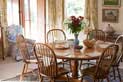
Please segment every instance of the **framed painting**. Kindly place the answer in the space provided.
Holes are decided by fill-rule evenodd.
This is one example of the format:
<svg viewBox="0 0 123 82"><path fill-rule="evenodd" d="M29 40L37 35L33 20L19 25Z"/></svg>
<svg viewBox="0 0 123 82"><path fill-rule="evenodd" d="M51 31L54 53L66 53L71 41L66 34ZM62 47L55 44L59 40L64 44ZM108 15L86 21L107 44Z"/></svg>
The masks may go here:
<svg viewBox="0 0 123 82"><path fill-rule="evenodd" d="M117 9L103 9L102 12L102 21L105 22L112 22L117 23L119 18L119 10Z"/></svg>
<svg viewBox="0 0 123 82"><path fill-rule="evenodd" d="M120 6L121 2L121 0L103 0L103 5L106 6Z"/></svg>

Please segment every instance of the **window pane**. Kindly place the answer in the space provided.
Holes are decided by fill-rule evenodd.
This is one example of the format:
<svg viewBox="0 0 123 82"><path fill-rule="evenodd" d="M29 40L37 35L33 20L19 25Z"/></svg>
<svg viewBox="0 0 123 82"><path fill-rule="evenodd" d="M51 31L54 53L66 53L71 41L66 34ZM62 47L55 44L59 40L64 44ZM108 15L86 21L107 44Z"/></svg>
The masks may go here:
<svg viewBox="0 0 123 82"><path fill-rule="evenodd" d="M84 16L85 2L85 0L65 0L65 16L68 17L73 15L76 16Z"/></svg>
<svg viewBox="0 0 123 82"><path fill-rule="evenodd" d="M7 16L8 26L13 24L18 25L19 25L19 11L18 13L19 9L18 0L7 0Z"/></svg>

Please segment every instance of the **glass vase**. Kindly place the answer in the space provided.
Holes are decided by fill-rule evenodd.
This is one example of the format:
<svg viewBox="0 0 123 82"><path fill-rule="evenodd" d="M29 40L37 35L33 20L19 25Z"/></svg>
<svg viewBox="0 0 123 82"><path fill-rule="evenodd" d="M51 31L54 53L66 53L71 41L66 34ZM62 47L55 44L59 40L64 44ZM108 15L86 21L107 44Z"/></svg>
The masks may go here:
<svg viewBox="0 0 123 82"><path fill-rule="evenodd" d="M74 40L74 46L78 46L79 45L79 41L78 36L80 34L74 34L75 39Z"/></svg>

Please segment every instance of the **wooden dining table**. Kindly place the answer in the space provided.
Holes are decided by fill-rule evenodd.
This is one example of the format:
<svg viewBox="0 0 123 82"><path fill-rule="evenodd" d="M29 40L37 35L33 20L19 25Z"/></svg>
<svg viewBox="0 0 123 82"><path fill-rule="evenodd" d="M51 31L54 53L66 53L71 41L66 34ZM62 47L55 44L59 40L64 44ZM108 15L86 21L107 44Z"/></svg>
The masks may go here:
<svg viewBox="0 0 123 82"><path fill-rule="evenodd" d="M79 60L93 60L98 59L101 55L104 49L113 43L108 42L98 41L96 41L95 45L91 48L87 48L87 47L83 45L83 48L79 50L80 49L74 49L74 47L66 48L65 49L63 48L59 49L61 48L58 49L54 48L53 49L56 55L57 59L66 59L71 61L71 64L72 68L71 66L72 70L72 78L78 78L78 74L79 76L78 72Z"/></svg>

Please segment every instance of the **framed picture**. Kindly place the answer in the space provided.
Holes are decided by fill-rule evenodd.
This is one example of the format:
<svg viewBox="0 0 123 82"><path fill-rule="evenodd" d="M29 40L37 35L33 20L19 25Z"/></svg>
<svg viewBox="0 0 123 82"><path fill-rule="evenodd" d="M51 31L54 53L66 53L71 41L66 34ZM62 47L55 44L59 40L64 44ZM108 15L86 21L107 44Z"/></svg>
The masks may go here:
<svg viewBox="0 0 123 82"><path fill-rule="evenodd" d="M121 2L121 0L103 0L103 5L106 6L120 6Z"/></svg>
<svg viewBox="0 0 123 82"><path fill-rule="evenodd" d="M112 22L117 23L119 18L119 10L117 9L103 9L102 12L102 21L105 22Z"/></svg>

